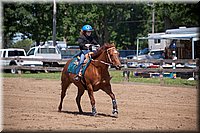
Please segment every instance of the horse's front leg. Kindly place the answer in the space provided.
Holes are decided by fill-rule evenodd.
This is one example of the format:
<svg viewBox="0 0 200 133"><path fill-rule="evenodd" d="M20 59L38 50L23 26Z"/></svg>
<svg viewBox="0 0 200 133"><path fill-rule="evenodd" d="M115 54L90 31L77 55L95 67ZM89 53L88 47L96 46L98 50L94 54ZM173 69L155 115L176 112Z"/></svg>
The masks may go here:
<svg viewBox="0 0 200 133"><path fill-rule="evenodd" d="M111 89L111 85L110 84L108 85L103 89L102 90L104 91L111 97L112 101L113 110L112 113L116 118L118 114L117 104L115 96Z"/></svg>
<svg viewBox="0 0 200 133"><path fill-rule="evenodd" d="M112 114L117 115L118 114L117 103L115 98L113 101L112 99L113 109ZM114 94L113 93L113 95L114 95Z"/></svg>
<svg viewBox="0 0 200 133"><path fill-rule="evenodd" d="M97 112L96 113L95 101L93 93L93 89L91 84L89 84L88 87L88 93L90 100L92 108L92 115L95 116L96 116Z"/></svg>

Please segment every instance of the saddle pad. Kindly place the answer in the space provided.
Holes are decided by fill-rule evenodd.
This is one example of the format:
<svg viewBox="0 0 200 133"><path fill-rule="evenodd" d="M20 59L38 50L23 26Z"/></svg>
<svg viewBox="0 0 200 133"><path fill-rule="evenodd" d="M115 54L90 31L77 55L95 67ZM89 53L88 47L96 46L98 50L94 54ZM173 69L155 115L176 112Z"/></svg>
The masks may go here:
<svg viewBox="0 0 200 133"><path fill-rule="evenodd" d="M70 63L67 70L69 73L77 74L79 73L76 73L76 69L78 65L79 61L80 60L76 57L74 57L72 61ZM83 76L85 72L87 67L88 67L91 61L91 57L85 65L83 65L82 74Z"/></svg>

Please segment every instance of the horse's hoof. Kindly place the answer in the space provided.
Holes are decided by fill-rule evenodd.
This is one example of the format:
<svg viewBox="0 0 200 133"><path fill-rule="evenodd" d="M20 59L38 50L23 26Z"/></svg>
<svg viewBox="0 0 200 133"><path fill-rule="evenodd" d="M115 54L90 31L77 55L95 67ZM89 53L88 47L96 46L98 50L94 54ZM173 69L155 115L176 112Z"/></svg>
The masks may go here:
<svg viewBox="0 0 200 133"><path fill-rule="evenodd" d="M79 111L79 114L83 114L83 111Z"/></svg>
<svg viewBox="0 0 200 133"><path fill-rule="evenodd" d="M118 118L118 111L117 110L113 110L112 115L114 117Z"/></svg>
<svg viewBox="0 0 200 133"><path fill-rule="evenodd" d="M92 113L92 116L96 116L98 114L96 113Z"/></svg>
<svg viewBox="0 0 200 133"><path fill-rule="evenodd" d="M61 109L63 108L59 107L58 108L58 112L61 112Z"/></svg>
<svg viewBox="0 0 200 133"><path fill-rule="evenodd" d="M97 115L97 112L95 106L93 106L92 109L92 115L95 116Z"/></svg>
<svg viewBox="0 0 200 133"><path fill-rule="evenodd" d="M92 112L92 116L97 116L97 113L96 112Z"/></svg>
<svg viewBox="0 0 200 133"><path fill-rule="evenodd" d="M114 113L113 115L112 113L112 117L118 118L118 113Z"/></svg>

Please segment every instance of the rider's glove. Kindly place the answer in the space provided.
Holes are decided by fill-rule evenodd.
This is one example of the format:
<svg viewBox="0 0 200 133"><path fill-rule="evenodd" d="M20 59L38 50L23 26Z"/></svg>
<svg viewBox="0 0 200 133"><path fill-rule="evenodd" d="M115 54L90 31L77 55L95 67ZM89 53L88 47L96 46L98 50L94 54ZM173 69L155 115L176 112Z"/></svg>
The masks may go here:
<svg viewBox="0 0 200 133"><path fill-rule="evenodd" d="M98 44L94 46L99 47L101 46Z"/></svg>
<svg viewBox="0 0 200 133"><path fill-rule="evenodd" d="M86 47L88 47L92 44L85 44Z"/></svg>

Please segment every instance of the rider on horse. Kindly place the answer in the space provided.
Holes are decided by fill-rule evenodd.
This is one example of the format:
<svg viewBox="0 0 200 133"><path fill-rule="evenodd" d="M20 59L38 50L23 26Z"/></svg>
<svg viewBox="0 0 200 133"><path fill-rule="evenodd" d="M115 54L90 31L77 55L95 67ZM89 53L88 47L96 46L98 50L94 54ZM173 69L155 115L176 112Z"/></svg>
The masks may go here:
<svg viewBox="0 0 200 133"><path fill-rule="evenodd" d="M78 65L76 70L78 74L77 76L76 74L75 80L76 80L80 79L78 78L82 76L81 72L82 70L82 66L84 62L85 56L87 54L92 51L92 45L96 45L100 46L99 45L95 39L91 36L91 34L93 30L93 28L89 25L84 25L81 30L80 35L79 39L78 37L78 42L80 50L81 50L80 61Z"/></svg>

